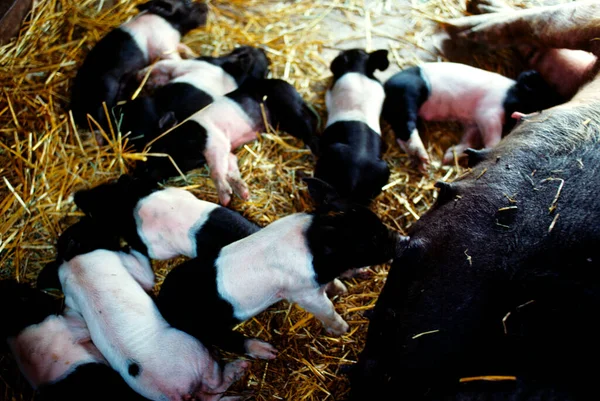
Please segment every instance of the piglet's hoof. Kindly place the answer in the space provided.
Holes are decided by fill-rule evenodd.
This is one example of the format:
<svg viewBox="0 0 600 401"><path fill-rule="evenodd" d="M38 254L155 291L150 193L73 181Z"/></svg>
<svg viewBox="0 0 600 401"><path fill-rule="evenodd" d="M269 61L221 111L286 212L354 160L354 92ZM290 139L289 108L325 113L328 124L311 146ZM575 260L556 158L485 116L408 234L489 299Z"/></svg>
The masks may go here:
<svg viewBox="0 0 600 401"><path fill-rule="evenodd" d="M326 292L329 297L333 297L331 296L346 294L348 291L347 287L338 279L334 279L333 281L327 284Z"/></svg>
<svg viewBox="0 0 600 401"><path fill-rule="evenodd" d="M248 200L249 196L249 190L245 182L240 178L241 179L236 179L228 176L228 180L230 184L233 189L233 192L237 195L243 200Z"/></svg>
<svg viewBox="0 0 600 401"><path fill-rule="evenodd" d="M254 358L265 359L275 359L277 355L278 350L270 344L266 342L256 339L250 339L245 341L245 346L246 354Z"/></svg>
<svg viewBox="0 0 600 401"><path fill-rule="evenodd" d="M232 383L239 380L244 374L246 370L250 367L251 363L249 361L240 359L229 363L225 366L224 371L224 382Z"/></svg>
<svg viewBox="0 0 600 401"><path fill-rule="evenodd" d="M327 334L331 335L332 336L339 337L346 333L349 329L349 324L346 322L342 320L342 322L332 327L327 327L326 330Z"/></svg>

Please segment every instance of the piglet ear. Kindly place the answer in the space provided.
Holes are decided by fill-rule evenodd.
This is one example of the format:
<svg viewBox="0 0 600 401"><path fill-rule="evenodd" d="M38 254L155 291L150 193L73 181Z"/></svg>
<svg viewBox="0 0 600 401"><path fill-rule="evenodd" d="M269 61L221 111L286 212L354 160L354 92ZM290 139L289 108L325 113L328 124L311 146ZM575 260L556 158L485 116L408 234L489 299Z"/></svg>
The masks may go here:
<svg viewBox="0 0 600 401"><path fill-rule="evenodd" d="M334 76L340 76L345 72L347 68L348 58L347 54L344 52L337 56L332 62L330 66L330 69Z"/></svg>
<svg viewBox="0 0 600 401"><path fill-rule="evenodd" d="M326 182L317 178L306 177L302 179L306 182L311 197L315 203L318 211L343 211L348 208L346 203L340 197L336 189Z"/></svg>
<svg viewBox="0 0 600 401"><path fill-rule="evenodd" d="M379 50L369 53L369 59L367 63L367 68L368 72L372 74L376 69L380 71L385 71L389 66L388 51L383 49Z"/></svg>
<svg viewBox="0 0 600 401"><path fill-rule="evenodd" d="M177 125L178 121L173 111L169 111L161 117L158 123L159 129L162 133L163 132Z"/></svg>
<svg viewBox="0 0 600 401"><path fill-rule="evenodd" d="M145 3L141 4L137 6L138 10L143 11L148 11L151 13L164 17L172 17L175 13L174 5L170 2L165 0L152 0Z"/></svg>

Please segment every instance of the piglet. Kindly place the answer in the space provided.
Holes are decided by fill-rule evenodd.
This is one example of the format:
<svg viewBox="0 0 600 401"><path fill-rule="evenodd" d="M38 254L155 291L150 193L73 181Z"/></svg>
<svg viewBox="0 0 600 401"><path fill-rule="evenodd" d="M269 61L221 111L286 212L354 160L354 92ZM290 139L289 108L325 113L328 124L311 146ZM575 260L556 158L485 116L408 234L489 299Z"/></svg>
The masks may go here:
<svg viewBox="0 0 600 401"><path fill-rule="evenodd" d="M145 145L155 137L173 126L179 121L183 121L196 112L205 107L215 99L235 90L248 79L257 79L266 77L269 62L263 50L248 46L241 46L229 53L219 57L204 56L191 60L161 60L136 74L141 81L149 72L146 87L155 88L154 92L147 96L139 97L119 107L116 113L120 122L120 132L129 134L130 141L137 150L142 150Z"/></svg>
<svg viewBox="0 0 600 401"><path fill-rule="evenodd" d="M317 123L317 116L307 105L294 87L285 81L277 79L246 80L237 90L217 99L207 107L194 114L187 120L156 141L150 148L151 153L161 153L170 155L181 172L186 172L207 163L221 204L228 205L234 192L244 200L248 199L249 191L241 176L235 155L232 151L242 145L256 139L257 133L266 130L265 122L302 140L316 153L316 140L314 135ZM149 157L148 161L139 165L134 175L159 180L180 174L169 159L165 157Z"/></svg>
<svg viewBox="0 0 600 401"><path fill-rule="evenodd" d="M203 345L192 337L170 326L162 317L151 298L129 272L135 265L140 271L149 261L135 253L114 250L119 244L118 236L111 237L89 219L84 218L66 230L59 238L57 264L50 268L58 277L65 296L65 305L83 318L90 331L91 339L110 364L136 392L152 400L189 400L196 397L204 401L220 400L222 393L248 368L249 362L239 360L228 364L222 369Z"/></svg>
<svg viewBox="0 0 600 401"><path fill-rule="evenodd" d="M360 49L343 50L332 62L333 84L326 94L326 104L328 112L327 126L320 139L318 156L314 176L332 185L340 195L361 203L367 204L381 192L381 188L387 183L390 173L387 163L381 159L382 145L379 117L384 99L383 87L373 74L376 69L383 71L389 66L386 49L368 53Z"/></svg>
<svg viewBox="0 0 600 401"><path fill-rule="evenodd" d="M526 71L520 74L516 81L495 73L462 64L445 63L425 63L420 66L409 68L394 75L384 85L386 96L381 116L392 126L399 144L409 155L418 159L420 169L425 172L430 162L429 157L417 130L417 119L428 121L458 121L464 125L465 131L460 144L448 149L443 158L444 164L449 164L467 148L479 148L480 141L487 148L495 147L501 139L503 132L508 132L516 123L509 117L516 111L527 113L546 109L562 102L561 96L548 85L536 71Z"/></svg>
<svg viewBox="0 0 600 401"><path fill-rule="evenodd" d="M102 103L105 102L110 116L112 107L119 101L127 97L129 88L128 82L138 70L147 66L154 59L160 58L181 59L177 51L186 51L191 54L191 50L179 42L183 34L206 23L207 9L206 4L182 0L151 0L136 7L142 12L129 21L111 31L96 44L86 57L75 78L72 90L70 108L77 124L86 125L88 114L106 130L108 121Z"/></svg>
<svg viewBox="0 0 600 401"><path fill-rule="evenodd" d="M41 291L31 288L28 284L18 283L14 280L1 280L0 285L0 303L3 307L0 329L0 349L7 344L22 373L41 399L48 401L76 401L83 399L94 401L103 401L109 399L125 399L135 401L145 400L127 385L116 371L112 369L91 340L89 332L82 318L66 311L62 316L58 314L61 309L60 300Z"/></svg>
<svg viewBox="0 0 600 401"><path fill-rule="evenodd" d="M214 258L200 257L187 261L176 267L166 276L157 299L157 306L170 324L199 338L202 342L240 353L244 352L262 358L273 358L275 351L269 344L247 339L240 333L231 330L235 325L256 315L281 300L295 302L320 320L329 334L340 336L350 328L337 312L326 294L330 282L347 270L386 262L394 258L408 240L387 229L374 213L364 207L343 201L331 186L317 179L307 179L312 196L320 206L315 213L298 213L283 217L254 234L226 246ZM202 324L196 313L190 313L194 306L211 305L203 310L203 319L211 322L210 328Z"/></svg>
<svg viewBox="0 0 600 401"><path fill-rule="evenodd" d="M183 189L171 187L160 189L155 182L138 179L123 175L119 180L76 192L73 198L78 207L95 221L121 237L135 250L153 259L166 260L177 256L196 257L218 252L222 247L256 232L260 228L236 212L213 203L198 199L191 193Z"/></svg>

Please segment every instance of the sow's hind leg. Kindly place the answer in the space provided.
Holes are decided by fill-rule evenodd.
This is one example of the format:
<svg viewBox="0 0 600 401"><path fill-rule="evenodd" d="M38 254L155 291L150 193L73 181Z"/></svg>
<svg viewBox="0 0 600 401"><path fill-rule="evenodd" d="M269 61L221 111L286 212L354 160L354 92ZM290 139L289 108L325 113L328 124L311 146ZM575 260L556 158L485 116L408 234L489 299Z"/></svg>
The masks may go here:
<svg viewBox="0 0 600 401"><path fill-rule="evenodd" d="M600 56L600 41L594 39L600 37L600 26L597 22L600 17L600 3L595 0L590 0L521 10L505 11L490 14L478 15L449 20L446 24L446 29L450 34L494 47L498 47L528 44L548 48L563 48L585 50Z"/></svg>

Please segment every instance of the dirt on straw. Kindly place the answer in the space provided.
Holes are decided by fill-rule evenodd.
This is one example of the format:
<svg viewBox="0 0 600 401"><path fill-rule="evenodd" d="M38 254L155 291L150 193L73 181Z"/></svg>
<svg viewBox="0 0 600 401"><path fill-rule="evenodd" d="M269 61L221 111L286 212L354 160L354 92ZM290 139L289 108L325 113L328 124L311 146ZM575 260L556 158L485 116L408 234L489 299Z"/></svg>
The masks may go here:
<svg viewBox="0 0 600 401"><path fill-rule="evenodd" d="M73 192L119 177L142 155L126 152L118 133L104 146L98 146L87 127L74 127L67 109L71 82L89 49L104 35L136 13L135 2L121 1L113 5L97 0L47 0L36 1L17 38L0 49L0 278L16 277L21 282L34 282L40 269L54 258L54 244L59 234L82 215L71 201ZM389 48L396 71L434 55L427 43L435 27L433 20L465 14L463 2L448 0L415 1L307 0L289 1L211 0L208 24L182 39L199 55L219 55L239 45L263 46L271 61L271 76L289 80L325 120L324 92L329 82L329 63L338 51L357 43L367 48ZM326 337L319 322L296 306L281 302L237 328L241 332L270 342L281 351L275 361L254 361L248 374L231 388L231 392L257 400L344 400L349 388L344 369L354 364L364 344L368 321L362 314L374 306L390 266L374 266L368 279L346 281L350 293L334 298L336 308L350 325L349 333L340 338ZM237 151L241 172L252 193L249 202L234 201L232 207L262 227L290 213L310 210L312 206L301 178L312 175L314 159L298 140L280 132L267 132ZM451 181L465 171L457 166L439 166L444 149L457 139L457 125L429 124L421 131L435 164L427 177L419 173L395 143L392 134L384 124L385 156L392 170L390 181L372 207L388 227L403 233L434 203L437 191L432 184L437 180ZM32 400L34 395L7 352L0 354L0 400ZM170 181L167 185L186 187L201 199L217 202L216 192L205 167ZM500 53L478 60L485 68L514 75L505 55ZM178 261L154 264L159 287L166 274ZM395 35L385 23L393 18L402 22L405 35ZM203 305L190 306L201 318ZM339 28L351 29L352 34L340 33Z"/></svg>

